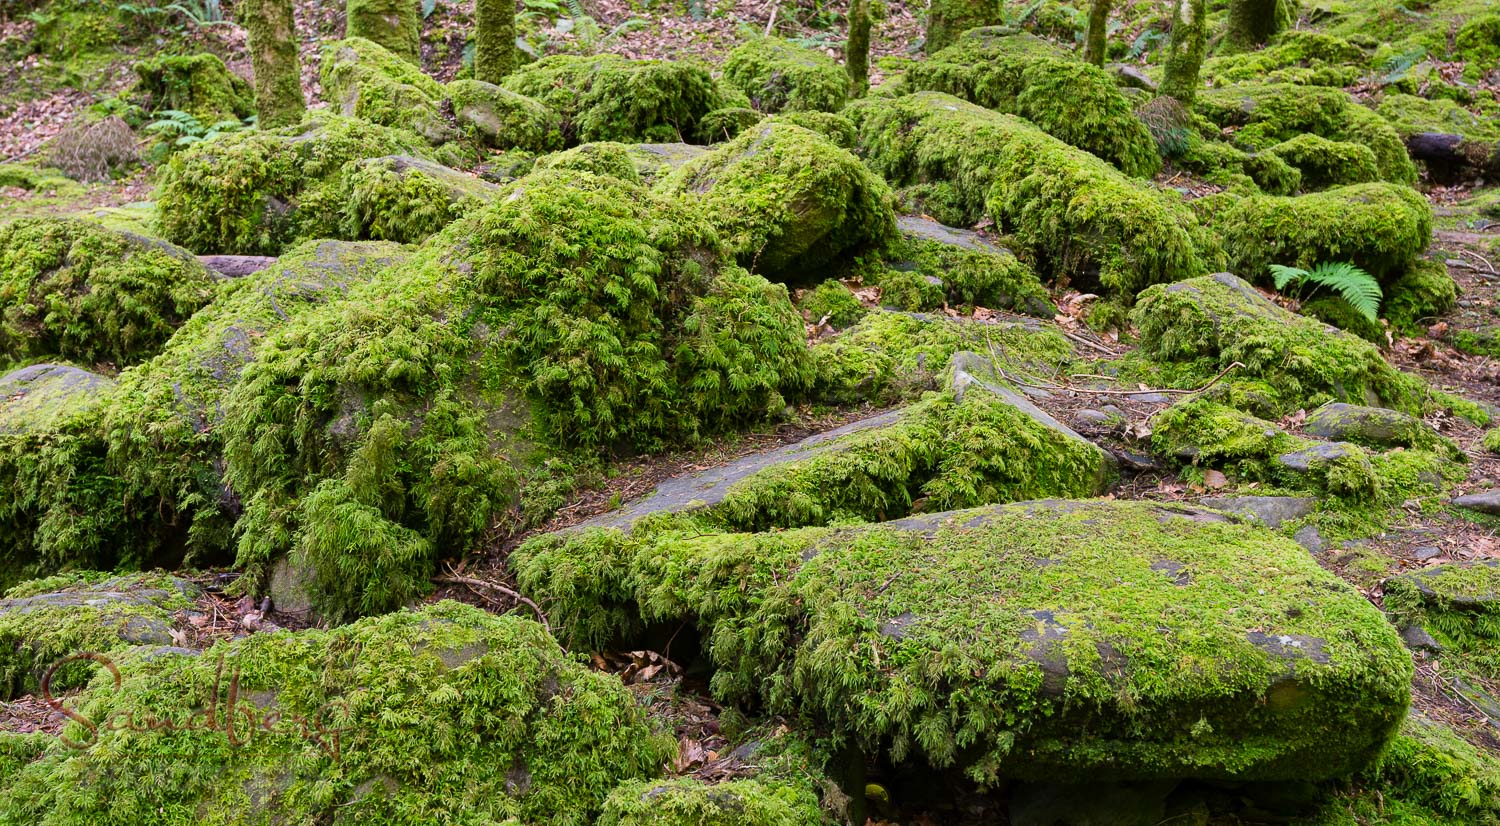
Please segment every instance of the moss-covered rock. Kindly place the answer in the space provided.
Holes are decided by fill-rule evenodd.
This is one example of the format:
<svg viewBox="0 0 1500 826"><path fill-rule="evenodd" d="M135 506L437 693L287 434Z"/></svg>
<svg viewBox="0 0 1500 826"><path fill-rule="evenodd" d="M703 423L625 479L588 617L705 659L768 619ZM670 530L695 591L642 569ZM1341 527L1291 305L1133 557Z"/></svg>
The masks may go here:
<svg viewBox="0 0 1500 826"><path fill-rule="evenodd" d="M644 181L637 167L637 159L632 146L616 142L599 142L586 144L539 158L534 169L576 170L598 175L612 176L628 183L640 184Z"/></svg>
<svg viewBox="0 0 1500 826"><path fill-rule="evenodd" d="M102 673L82 697L63 736L83 749L55 743L14 774L0 798L0 817L49 826L121 822L250 824L281 818L315 821L568 824L592 821L615 786L656 774L672 748L649 729L635 703L615 678L590 671L563 652L538 623L445 601L418 612L402 612L330 631L263 634L217 644L203 652L146 647L114 658L121 681ZM64 774L77 779L62 785L51 779ZM162 724L131 726L151 718Z"/></svg>
<svg viewBox="0 0 1500 826"><path fill-rule="evenodd" d="M543 152L558 149L562 144L562 125L560 116L542 103L499 86L476 80L464 79L450 82L445 89L457 124L469 137L488 147L499 149L521 149L533 152Z"/></svg>
<svg viewBox="0 0 1500 826"><path fill-rule="evenodd" d="M421 65L420 40L422 17L420 0L348 0L345 5L346 34L348 38L357 38L373 42L404 60L417 66Z"/></svg>
<svg viewBox="0 0 1500 826"><path fill-rule="evenodd" d="M1406 713L1412 665L1393 628L1355 590L1321 569L1293 542L1204 510L1139 502L1047 502L983 508L867 525L749 534L715 533L693 523L625 533L596 531L534 539L509 557L523 584L570 634L570 620L614 607L648 621L695 621L715 666L714 694L814 715L899 764L919 756L936 767L958 766L985 784L1009 776L1050 781L1198 777L1250 780L1331 778L1360 769L1380 753Z"/></svg>
<svg viewBox="0 0 1500 826"><path fill-rule="evenodd" d="M1050 319L1057 313L1045 289L1032 271L1008 250L976 232L950 228L923 218L904 216L898 219L899 239L891 243L879 264L881 271L873 281L882 288L881 300L884 305L910 311L938 310L943 304L1003 309ZM894 300L901 279L917 279L932 286L933 301L903 302Z"/></svg>
<svg viewBox="0 0 1500 826"><path fill-rule="evenodd" d="M134 69L138 80L133 93L146 111L176 110L189 113L206 125L227 121L238 121L254 114L254 100L249 84L243 79L229 71L221 58L208 52L192 55L155 57L136 63Z"/></svg>
<svg viewBox="0 0 1500 826"><path fill-rule="evenodd" d="M419 242L439 231L454 220L492 201L500 188L465 173L420 158L399 156L353 161L353 168L346 171L344 181L347 190L341 236L348 239L390 241L401 243Z"/></svg>
<svg viewBox="0 0 1500 826"><path fill-rule="evenodd" d="M164 238L201 254L275 254L300 239L336 237L342 219L343 171L349 161L394 155L426 155L425 143L416 134L333 115L321 115L298 126L225 135L176 153L161 172L157 191L158 225Z"/></svg>
<svg viewBox="0 0 1500 826"><path fill-rule="evenodd" d="M810 271L845 254L883 244L895 234L895 218L887 185L854 156L816 133L787 124L773 123L759 126L701 158L688 163L660 183L657 189L699 204L745 266L772 275Z"/></svg>
<svg viewBox="0 0 1500 826"><path fill-rule="evenodd" d="M1282 33L1263 49L1233 53L1209 59L1204 65L1203 75L1217 85L1251 81L1317 86L1344 87L1354 85L1366 72L1367 56L1360 47L1342 38L1322 32L1307 30L1290 30Z"/></svg>
<svg viewBox="0 0 1500 826"><path fill-rule="evenodd" d="M708 154L709 150L703 147L682 143L667 143L665 144L631 144L625 145L641 181L650 187L686 164Z"/></svg>
<svg viewBox="0 0 1500 826"><path fill-rule="evenodd" d="M1384 758L1368 775L1368 785L1380 790L1383 803L1377 810L1388 810L1392 823L1424 823L1439 822L1446 826L1449 821L1436 821L1434 816L1453 818L1452 822L1489 826L1500 821L1500 763L1491 753L1464 740L1445 725L1413 712L1403 724Z"/></svg>
<svg viewBox="0 0 1500 826"><path fill-rule="evenodd" d="M1485 78L1500 68L1500 14L1490 13L1475 16L1464 23L1454 35L1453 48L1456 56L1465 61L1464 77L1474 81Z"/></svg>
<svg viewBox="0 0 1500 826"><path fill-rule="evenodd" d="M810 324L824 323L837 330L846 328L858 322L868 312L861 302L845 284L837 280L829 279L808 290L797 300L797 305Z"/></svg>
<svg viewBox="0 0 1500 826"><path fill-rule="evenodd" d="M1500 658L1496 652L1500 645L1500 564L1493 560L1478 560L1471 562L1453 562L1405 573L1387 580L1384 586L1386 609L1402 623L1420 626L1451 647L1479 654L1481 663L1492 676L1500 672Z"/></svg>
<svg viewBox="0 0 1500 826"><path fill-rule="evenodd" d="M357 36L323 45L319 74L324 96L340 114L379 125L414 131L434 146L457 138L458 132L443 116L440 107L445 91L442 85L422 72L418 66L372 41Z"/></svg>
<svg viewBox="0 0 1500 826"><path fill-rule="evenodd" d="M215 283L209 271L186 251L155 239L106 229L94 223L70 218L29 218L0 226L0 367L42 358L58 358L88 364L130 365L154 355L175 329L214 296Z"/></svg>
<svg viewBox="0 0 1500 826"><path fill-rule="evenodd" d="M820 134L829 139L842 148L853 150L856 140L856 131L853 123L841 115L823 112L807 111L789 111L772 117L777 121L801 127Z"/></svg>
<svg viewBox="0 0 1500 826"><path fill-rule="evenodd" d="M1500 129L1493 116L1477 113L1449 99L1427 99L1405 94L1387 94L1381 101L1376 111L1390 123L1406 142L1411 155L1423 163L1429 178L1439 182L1469 181L1477 178L1491 180L1500 175Z"/></svg>
<svg viewBox="0 0 1500 826"><path fill-rule="evenodd" d="M1214 219L1213 226L1220 234L1232 268L1250 278L1263 279L1272 263L1309 269L1323 262L1351 262L1387 285L1397 280L1431 240L1432 208L1420 194L1409 188L1387 183L1370 183L1341 187L1297 197L1251 196L1240 199Z"/></svg>
<svg viewBox="0 0 1500 826"><path fill-rule="evenodd" d="M741 107L730 107L713 110L702 117L699 123L697 138L702 144L716 144L731 140L763 120L765 116L754 109Z"/></svg>
<svg viewBox="0 0 1500 826"><path fill-rule="evenodd" d="M1305 133L1265 149L1264 154L1273 155L1299 171L1302 187L1307 190L1377 181L1380 177L1375 155L1368 147L1360 144L1329 140L1315 135Z"/></svg>
<svg viewBox="0 0 1500 826"><path fill-rule="evenodd" d="M1386 121L1342 90L1281 84L1241 85L1204 91L1197 99L1196 111L1220 128L1234 128L1234 143L1248 150L1260 150L1307 132L1331 140L1365 145L1374 153L1382 180L1404 184L1416 183L1416 170L1400 137Z"/></svg>
<svg viewBox="0 0 1500 826"><path fill-rule="evenodd" d="M634 61L609 54L589 57L554 55L528 65L506 78L503 87L538 100L562 116L562 135L567 143L596 141L659 142L682 141L697 134L698 122L706 113L723 107L721 94L707 69L691 62Z"/></svg>
<svg viewBox="0 0 1500 826"><path fill-rule="evenodd" d="M1111 163L1131 177L1151 177L1161 168L1161 161L1147 126L1134 116L1132 108L1113 79L1102 70L1079 60L1035 36L1006 29L984 28L965 32L953 45L912 66L902 78L903 88L944 92L996 111L1019 115L1065 143L1086 150Z"/></svg>
<svg viewBox="0 0 1500 826"><path fill-rule="evenodd" d="M1442 261L1423 258L1411 263L1399 278L1385 288L1381 311L1396 329L1409 333L1427 327L1456 306L1459 288Z"/></svg>
<svg viewBox="0 0 1500 826"><path fill-rule="evenodd" d="M840 65L824 54L772 37L750 39L730 52L723 66L723 81L747 95L755 109L770 114L786 111L808 111L839 112L847 102L850 80Z"/></svg>
<svg viewBox="0 0 1500 826"><path fill-rule="evenodd" d="M859 151L873 169L898 186L939 184L949 188L963 223L975 223L987 213L1015 242L1016 248L1037 273L1082 289L1096 289L1126 305L1147 285L1194 276L1205 271L1205 256L1217 261L1218 252L1179 198L1130 179L1099 158L1060 142L1018 117L996 113L941 93L923 92L896 98L867 98L845 110L860 130Z"/></svg>
<svg viewBox="0 0 1500 826"><path fill-rule="evenodd" d="M1305 432L1322 439L1352 442L1374 448L1404 447L1418 449L1437 448L1442 440L1434 430L1419 418L1398 411L1332 402L1317 408L1309 413L1304 425Z"/></svg>
<svg viewBox="0 0 1500 826"><path fill-rule="evenodd" d="M1248 153L1223 141L1209 140L1190 134L1186 139L1186 148L1171 158L1173 166L1200 176L1209 181L1234 188L1237 182L1247 175L1254 185L1267 194L1292 195L1302 186L1301 172L1280 157L1267 151Z"/></svg>
<svg viewBox="0 0 1500 826"><path fill-rule="evenodd" d="M742 779L710 784L689 777L670 781L637 781L620 786L607 798L599 826L750 826L805 826L827 822L814 790L805 785L757 779Z"/></svg>

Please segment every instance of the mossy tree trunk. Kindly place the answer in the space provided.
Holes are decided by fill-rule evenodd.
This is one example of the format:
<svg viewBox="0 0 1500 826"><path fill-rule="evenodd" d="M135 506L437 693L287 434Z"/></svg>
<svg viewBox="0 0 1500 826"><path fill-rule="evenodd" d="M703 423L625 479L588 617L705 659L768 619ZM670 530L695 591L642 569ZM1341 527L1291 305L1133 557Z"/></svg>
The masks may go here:
<svg viewBox="0 0 1500 826"><path fill-rule="evenodd" d="M258 123L262 129L299 123L306 109L301 83L300 63L291 0L241 0L239 7L240 22L247 29L254 76L254 90Z"/></svg>
<svg viewBox="0 0 1500 826"><path fill-rule="evenodd" d="M951 44L965 31L977 27L997 25L1003 22L1003 10L1001 0L931 0L928 11L928 20L925 36L925 52L932 54Z"/></svg>
<svg viewBox="0 0 1500 826"><path fill-rule="evenodd" d="M1113 0L1092 0L1085 43L1085 61L1096 66L1102 66L1105 60L1107 27L1108 18L1113 6Z"/></svg>
<svg viewBox="0 0 1500 826"><path fill-rule="evenodd" d="M845 67L850 79L850 97L855 99L863 97L869 89L868 67L870 31L871 27L870 0L851 0L848 15L848 29L845 53Z"/></svg>
<svg viewBox="0 0 1500 826"><path fill-rule="evenodd" d="M1291 26L1297 15L1296 0L1230 0L1226 44L1233 49L1250 49L1265 43L1279 32Z"/></svg>
<svg viewBox="0 0 1500 826"><path fill-rule="evenodd" d="M1200 83L1200 71L1206 44L1205 0L1176 0L1171 37L1160 94L1174 98L1187 107L1192 105Z"/></svg>
<svg viewBox="0 0 1500 826"><path fill-rule="evenodd" d="M515 0L476 0L475 65L475 78L488 83L497 84L513 70L515 61Z"/></svg>
<svg viewBox="0 0 1500 826"><path fill-rule="evenodd" d="M380 45L407 61L420 66L420 37L422 18L420 0L346 0L346 36L364 38Z"/></svg>

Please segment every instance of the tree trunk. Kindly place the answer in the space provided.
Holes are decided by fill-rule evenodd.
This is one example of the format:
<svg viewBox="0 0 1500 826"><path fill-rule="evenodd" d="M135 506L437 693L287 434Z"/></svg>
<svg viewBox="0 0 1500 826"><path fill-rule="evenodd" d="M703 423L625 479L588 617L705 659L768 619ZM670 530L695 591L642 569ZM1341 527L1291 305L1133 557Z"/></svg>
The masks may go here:
<svg viewBox="0 0 1500 826"><path fill-rule="evenodd" d="M924 48L927 54L932 54L951 44L965 31L978 27L997 25L1003 22L1002 3L998 0L930 0Z"/></svg>
<svg viewBox="0 0 1500 826"><path fill-rule="evenodd" d="M372 41L411 63L421 66L420 37L422 17L420 0L346 0L346 36L363 38Z"/></svg>
<svg viewBox="0 0 1500 826"><path fill-rule="evenodd" d="M850 97L855 99L863 97L869 89L868 67L871 20L869 5L869 0L851 0L848 13L848 29L845 53L845 67L850 80Z"/></svg>
<svg viewBox="0 0 1500 826"><path fill-rule="evenodd" d="M515 47L515 0L476 0L476 22L474 67L476 79L497 85L514 69Z"/></svg>
<svg viewBox="0 0 1500 826"><path fill-rule="evenodd" d="M1176 0L1171 37L1165 65L1164 77L1159 94L1174 98L1187 107L1191 107L1200 84L1200 71L1206 44L1205 0Z"/></svg>
<svg viewBox="0 0 1500 826"><path fill-rule="evenodd" d="M1101 68L1105 62L1107 26L1108 20L1114 0L1092 0L1085 43L1085 61Z"/></svg>
<svg viewBox="0 0 1500 826"><path fill-rule="evenodd" d="M1265 43L1278 33L1292 25L1297 18L1296 0L1230 0L1229 19L1226 35L1226 43L1231 49L1240 50L1252 49Z"/></svg>
<svg viewBox="0 0 1500 826"><path fill-rule="evenodd" d="M251 54L258 125L263 129L299 123L306 109L301 83L301 73L291 0L240 0L239 17L249 36L248 48Z"/></svg>

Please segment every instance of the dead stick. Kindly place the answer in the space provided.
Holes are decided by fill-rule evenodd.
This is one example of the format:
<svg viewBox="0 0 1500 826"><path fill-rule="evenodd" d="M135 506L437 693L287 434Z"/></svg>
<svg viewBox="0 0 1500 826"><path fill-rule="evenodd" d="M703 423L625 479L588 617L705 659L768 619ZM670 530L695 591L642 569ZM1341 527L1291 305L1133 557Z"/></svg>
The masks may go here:
<svg viewBox="0 0 1500 826"><path fill-rule="evenodd" d="M498 592L530 607L536 614L546 629L550 632L550 625L543 611L538 604L516 591L501 584L457 575L451 572L447 575L432 578L434 582L446 584L460 584L475 588L484 588Z"/></svg>

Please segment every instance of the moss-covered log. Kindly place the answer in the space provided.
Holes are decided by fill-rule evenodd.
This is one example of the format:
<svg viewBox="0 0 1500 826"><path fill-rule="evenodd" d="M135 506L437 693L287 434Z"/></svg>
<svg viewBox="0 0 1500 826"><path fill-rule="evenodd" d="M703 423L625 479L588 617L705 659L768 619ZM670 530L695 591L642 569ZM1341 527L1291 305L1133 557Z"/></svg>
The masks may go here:
<svg viewBox="0 0 1500 826"><path fill-rule="evenodd" d="M306 104L301 84L300 62L291 0L245 0L237 6L239 20L249 33L249 47L253 67L257 122L261 128L273 128L295 124L302 119Z"/></svg>

